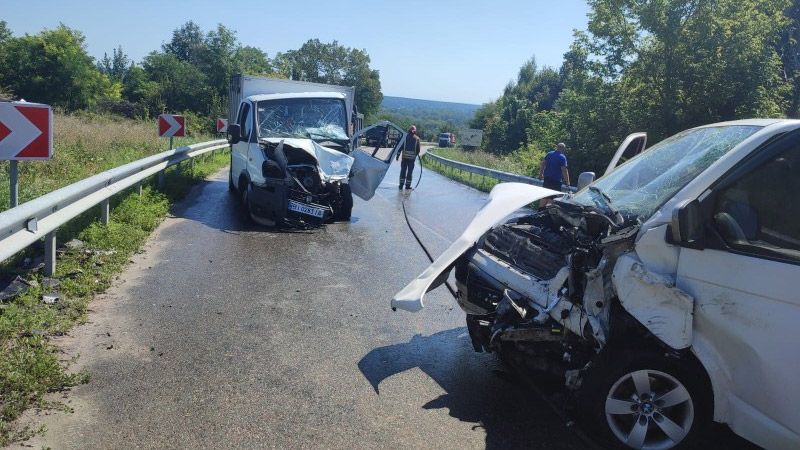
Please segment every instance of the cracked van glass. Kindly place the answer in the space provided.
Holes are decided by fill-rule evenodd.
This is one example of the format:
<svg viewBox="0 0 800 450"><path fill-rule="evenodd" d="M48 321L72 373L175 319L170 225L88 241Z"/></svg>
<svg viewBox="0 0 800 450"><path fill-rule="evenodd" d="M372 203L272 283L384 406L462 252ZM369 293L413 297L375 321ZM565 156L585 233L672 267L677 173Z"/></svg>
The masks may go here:
<svg viewBox="0 0 800 450"><path fill-rule="evenodd" d="M297 98L295 99L287 99L260 101L257 106L259 130L262 137L275 137L319 139L347 140L347 119L344 101L339 99L317 98Z"/></svg>
<svg viewBox="0 0 800 450"><path fill-rule="evenodd" d="M598 201L597 188L610 199L610 206L625 216L648 218L677 192L722 156L762 127L733 125L694 129L679 133L655 145L637 157L625 163L609 174L575 195L574 200L582 204L606 208L602 201Z"/></svg>

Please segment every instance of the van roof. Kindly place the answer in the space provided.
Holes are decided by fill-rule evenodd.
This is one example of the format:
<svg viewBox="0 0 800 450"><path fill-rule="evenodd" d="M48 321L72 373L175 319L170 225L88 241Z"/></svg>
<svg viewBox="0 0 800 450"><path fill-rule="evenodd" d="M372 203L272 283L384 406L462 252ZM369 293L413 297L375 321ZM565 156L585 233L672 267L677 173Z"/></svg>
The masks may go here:
<svg viewBox="0 0 800 450"><path fill-rule="evenodd" d="M344 94L336 92L304 92L302 93L288 93L262 94L254 95L247 97L247 100L254 102L292 98L327 98L344 99L346 98Z"/></svg>
<svg viewBox="0 0 800 450"><path fill-rule="evenodd" d="M787 123L792 122L800 123L800 121L791 119L769 118L755 118L753 119L746 119L722 122L700 126L695 128L702 128L722 126L755 126L764 127L778 123L785 122Z"/></svg>

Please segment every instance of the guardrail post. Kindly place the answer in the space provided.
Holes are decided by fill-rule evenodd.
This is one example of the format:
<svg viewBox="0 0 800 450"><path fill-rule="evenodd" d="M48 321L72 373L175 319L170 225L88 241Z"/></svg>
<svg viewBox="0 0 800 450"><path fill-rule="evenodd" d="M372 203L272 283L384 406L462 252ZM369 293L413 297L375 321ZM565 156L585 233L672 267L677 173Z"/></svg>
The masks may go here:
<svg viewBox="0 0 800 450"><path fill-rule="evenodd" d="M10 191L10 207L12 208L18 205L18 160L9 160L9 169Z"/></svg>
<svg viewBox="0 0 800 450"><path fill-rule="evenodd" d="M164 185L165 175L165 170L167 169L162 169L162 170L158 172L157 185L158 189L162 189Z"/></svg>
<svg viewBox="0 0 800 450"><path fill-rule="evenodd" d="M142 182L140 182L137 184L137 188L139 197L142 197L143 193L143 186Z"/></svg>
<svg viewBox="0 0 800 450"><path fill-rule="evenodd" d="M44 276L51 277L55 274L56 266L56 234L55 230L46 234L44 240L45 249L44 272Z"/></svg>
<svg viewBox="0 0 800 450"><path fill-rule="evenodd" d="M110 213L110 202L108 198L107 198L100 203L101 209L101 221L104 225L108 225L109 221Z"/></svg>

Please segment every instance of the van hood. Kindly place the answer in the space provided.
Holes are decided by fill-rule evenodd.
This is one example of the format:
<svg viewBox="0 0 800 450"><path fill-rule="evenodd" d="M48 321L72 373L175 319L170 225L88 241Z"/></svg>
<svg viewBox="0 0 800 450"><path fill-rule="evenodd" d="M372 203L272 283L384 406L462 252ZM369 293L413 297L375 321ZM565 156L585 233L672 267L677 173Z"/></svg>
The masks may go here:
<svg viewBox="0 0 800 450"><path fill-rule="evenodd" d="M544 198L564 195L561 192L521 183L501 183L494 187L490 193L488 202L480 209L460 237L423 272L395 295L391 302L391 307L413 312L419 311L424 307L423 298L426 293L444 282L450 269L459 257L473 246L483 234L519 209L525 206Z"/></svg>
<svg viewBox="0 0 800 450"><path fill-rule="evenodd" d="M322 180L326 182L344 180L348 179L350 172L355 160L353 157L339 151L322 146L310 139L298 138L263 138L260 140L274 144L284 143L284 145L303 150L316 159Z"/></svg>

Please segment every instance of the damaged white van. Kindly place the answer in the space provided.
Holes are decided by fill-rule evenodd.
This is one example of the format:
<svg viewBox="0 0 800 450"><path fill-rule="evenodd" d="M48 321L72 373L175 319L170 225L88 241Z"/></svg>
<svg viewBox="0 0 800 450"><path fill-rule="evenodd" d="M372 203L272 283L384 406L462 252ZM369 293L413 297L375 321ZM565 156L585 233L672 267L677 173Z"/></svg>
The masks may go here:
<svg viewBox="0 0 800 450"><path fill-rule="evenodd" d="M231 80L228 140L231 144L231 162L229 174L229 189L240 196L246 217L264 225L302 227L317 226L330 221L346 221L350 219L354 194L369 201L385 175L394 154L404 144L406 136L402 129L386 120L357 131L354 98L355 88L270 78L234 75ZM366 140L367 134L381 139Z"/></svg>
<svg viewBox="0 0 800 450"><path fill-rule="evenodd" d="M572 196L534 186L513 183L499 184L460 238L392 300L392 307L414 312L423 308L423 294L444 282L454 268L460 305L467 315L468 329L475 351L494 351L518 365L561 377L574 394L576 414L597 439L615 447L664 449L695 444L711 420L728 424L735 433L765 448L800 448L800 198L800 120L739 120L694 128L668 138L621 164ZM555 199L544 210L534 212L519 209L547 196Z"/></svg>

